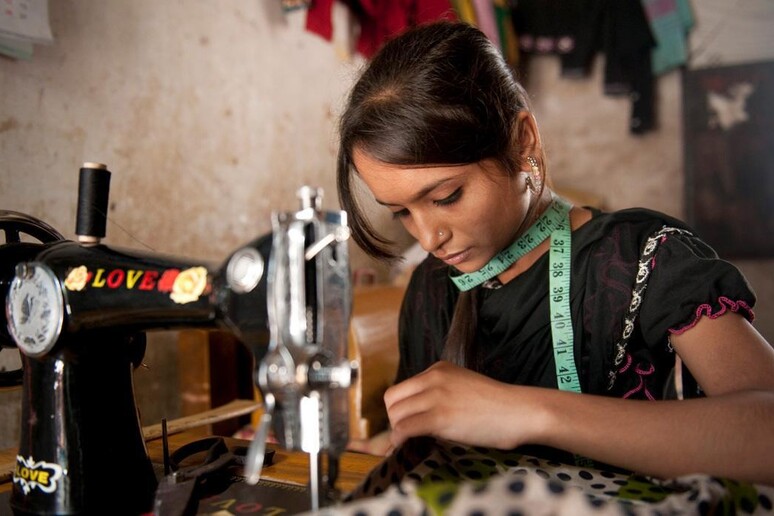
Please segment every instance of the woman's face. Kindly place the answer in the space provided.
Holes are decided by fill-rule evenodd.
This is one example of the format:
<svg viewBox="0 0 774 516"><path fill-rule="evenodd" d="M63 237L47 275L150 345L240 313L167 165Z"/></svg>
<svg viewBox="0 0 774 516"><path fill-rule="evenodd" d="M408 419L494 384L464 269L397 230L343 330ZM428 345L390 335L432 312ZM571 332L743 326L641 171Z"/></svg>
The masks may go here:
<svg viewBox="0 0 774 516"><path fill-rule="evenodd" d="M482 267L501 250L513 242L526 217L530 200L524 174L509 175L495 160L485 160L478 163L454 166L400 166L383 163L356 148L353 157L355 168L378 202L388 208L425 250L464 273L474 272Z"/></svg>

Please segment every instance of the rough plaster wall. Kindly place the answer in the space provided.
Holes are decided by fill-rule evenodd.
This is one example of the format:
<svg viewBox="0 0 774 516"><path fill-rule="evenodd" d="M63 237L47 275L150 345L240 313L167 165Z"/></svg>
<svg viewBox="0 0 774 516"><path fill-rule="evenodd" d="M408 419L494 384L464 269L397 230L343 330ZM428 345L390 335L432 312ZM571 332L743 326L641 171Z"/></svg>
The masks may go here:
<svg viewBox="0 0 774 516"><path fill-rule="evenodd" d="M304 182L322 186L328 192L326 206L336 208L334 179L335 121L361 61L348 58L345 11L338 9L334 44L303 31L303 13L282 14L278 1L222 2L61 0L50 4L54 46L37 48L32 62L0 61L0 208L27 212L52 224L69 237L73 236L78 168L83 161L103 161L114 171L107 241L112 245L140 247L218 261L241 242L268 231L270 210L295 208L294 190ZM558 62L548 57L532 63L528 84L549 157L551 171L558 185L597 193L610 209L642 205L682 217L682 148L679 75L671 73L658 81L660 131L636 138L627 133L629 101L602 96L599 65L591 78L575 81L558 78ZM137 370L137 401L148 424L163 416L174 417L178 410L175 335L152 334L145 369ZM758 327L774 341L774 277L770 261L739 263L759 293ZM0 394L0 449L16 443L19 397L15 394ZM698 20L696 35L719 27L702 21L703 14L720 21L728 14L726 0L703 0L694 3ZM711 45L703 44L703 54L715 64L729 61L727 31L714 31ZM736 0L736 12L752 11L754 20L774 20L771 0ZM368 265L362 254L353 248L353 266ZM0 354L0 367L10 361L9 350ZM752 38L750 28L759 22L747 21L745 35ZM383 216L377 224L386 227L390 218Z"/></svg>
<svg viewBox="0 0 774 516"><path fill-rule="evenodd" d="M84 160L107 163L113 172L108 240L115 245L146 245L157 250L219 260L232 247L269 229L271 209L296 207L295 188L309 182L322 186L329 194L327 206L336 207L333 172L335 144L334 121L355 65L339 59L331 46L302 30L303 17L282 15L278 2L154 2L149 0L126 2L51 2L51 18L56 41L50 48L39 48L31 63L2 61L3 117L5 130L0 144L5 163L2 173L4 208L24 210L53 223L69 236L72 231L78 167Z"/></svg>
<svg viewBox="0 0 774 516"><path fill-rule="evenodd" d="M675 73L664 76L658 82L659 105L658 110L659 130L640 136L630 135L628 131L630 104L627 98L602 96L602 58L596 61L591 76L583 79L565 79L560 77L559 60L550 57L535 60L531 63L526 80L548 158L549 173L557 186L590 192L599 197L606 209L618 209L636 206L644 206L681 217L683 188L682 181L682 163L679 110L680 106L679 75Z"/></svg>

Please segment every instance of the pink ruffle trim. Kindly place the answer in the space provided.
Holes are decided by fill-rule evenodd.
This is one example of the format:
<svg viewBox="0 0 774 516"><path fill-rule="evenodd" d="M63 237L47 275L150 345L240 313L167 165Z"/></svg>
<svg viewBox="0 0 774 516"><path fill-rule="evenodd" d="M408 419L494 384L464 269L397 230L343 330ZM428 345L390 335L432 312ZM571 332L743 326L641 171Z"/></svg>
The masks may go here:
<svg viewBox="0 0 774 516"><path fill-rule="evenodd" d="M702 316L706 316L711 319L715 319L723 315L729 310L733 312L745 311L748 315L750 321L752 322L755 317L753 310L747 303L741 300L736 302L726 297L722 296L718 298L718 302L721 306L720 310L713 313L713 307L708 304L702 304L696 309L694 321L678 329L668 329L671 334L679 335L692 328L698 323Z"/></svg>
<svg viewBox="0 0 774 516"><path fill-rule="evenodd" d="M652 364L648 364L648 369L646 370L641 368L639 364L634 368L634 372L639 376L639 382L638 386L625 393L621 398L626 399L639 392L642 390L647 398L652 401L655 399L646 386L644 377L649 376L654 373L655 369ZM627 353L627 363L618 371L622 373L629 369L632 363L632 359L631 355Z"/></svg>

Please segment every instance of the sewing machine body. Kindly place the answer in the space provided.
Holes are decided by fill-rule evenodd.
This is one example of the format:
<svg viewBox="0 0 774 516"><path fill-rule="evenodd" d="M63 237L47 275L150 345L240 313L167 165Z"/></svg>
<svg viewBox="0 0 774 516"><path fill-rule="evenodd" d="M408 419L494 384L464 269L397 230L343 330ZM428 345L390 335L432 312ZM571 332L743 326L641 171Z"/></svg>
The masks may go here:
<svg viewBox="0 0 774 516"><path fill-rule="evenodd" d="M302 207L300 211L275 213L272 233L237 249L220 266L180 257L110 247L93 240L85 243L62 240L38 244L13 242L0 247L0 294L7 294L6 313L9 335L0 334L0 343L6 344L10 335L22 352L24 372L22 426L12 500L14 512L28 514L85 514L107 503L130 515L151 511L157 481L145 447L133 395L132 368L140 362L145 350L145 330L210 327L230 331L249 347L256 357L256 381L267 404L263 426L250 454L259 464L248 465L248 479L257 480L262 462L264 439L271 425L282 447L312 453L310 508L324 504L327 497L318 455L325 452L334 465L348 441L348 410L346 390L356 369L347 359L346 345L351 297L346 242L348 234L344 212L322 212L317 191L301 189Z"/></svg>

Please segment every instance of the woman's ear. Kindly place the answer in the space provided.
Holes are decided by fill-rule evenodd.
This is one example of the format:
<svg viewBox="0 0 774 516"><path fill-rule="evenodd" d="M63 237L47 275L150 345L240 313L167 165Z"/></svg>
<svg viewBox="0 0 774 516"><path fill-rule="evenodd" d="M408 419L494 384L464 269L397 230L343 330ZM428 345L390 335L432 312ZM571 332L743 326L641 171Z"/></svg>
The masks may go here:
<svg viewBox="0 0 774 516"><path fill-rule="evenodd" d="M529 169L528 157L542 157L542 148L540 136L536 120L532 114L526 110L519 113L515 122L516 126L514 134L516 138L516 146L519 150L519 161L523 169Z"/></svg>

